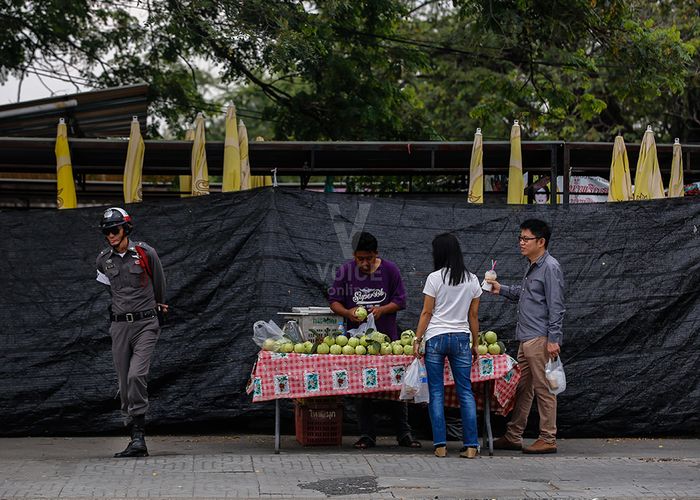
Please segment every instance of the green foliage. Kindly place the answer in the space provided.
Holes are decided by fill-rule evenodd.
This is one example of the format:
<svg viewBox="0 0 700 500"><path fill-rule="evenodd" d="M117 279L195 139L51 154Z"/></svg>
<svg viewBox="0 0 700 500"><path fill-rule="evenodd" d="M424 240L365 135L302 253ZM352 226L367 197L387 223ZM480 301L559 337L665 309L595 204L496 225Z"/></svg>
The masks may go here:
<svg viewBox="0 0 700 500"><path fill-rule="evenodd" d="M695 3L682 0L651 2L644 0L329 0L153 0L135 3L121 0L34 1L0 0L0 79L29 72L72 74L89 85L106 86L145 81L150 84L152 114L158 118L150 130L152 136L165 129L178 138L199 110L209 117L211 137L221 137L224 105L235 101L252 137L291 140L469 140L478 126L488 139L507 139L513 118L521 121L525 139L609 140L619 132L636 141L648 122L654 126L659 140L700 140L700 87L697 50L700 45L700 17Z"/></svg>

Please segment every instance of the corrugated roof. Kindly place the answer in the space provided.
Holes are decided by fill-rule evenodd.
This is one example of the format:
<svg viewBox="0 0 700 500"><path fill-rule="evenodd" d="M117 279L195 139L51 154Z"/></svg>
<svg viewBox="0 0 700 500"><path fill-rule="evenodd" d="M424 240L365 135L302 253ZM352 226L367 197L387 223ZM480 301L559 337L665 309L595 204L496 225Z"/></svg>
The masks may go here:
<svg viewBox="0 0 700 500"><path fill-rule="evenodd" d="M124 137L129 135L131 121L133 116L137 116L144 130L148 103L148 85L145 83L53 97L16 103L0 106L0 136L13 137L55 137L57 124L60 118L64 118L68 126L70 137L91 138Z"/></svg>

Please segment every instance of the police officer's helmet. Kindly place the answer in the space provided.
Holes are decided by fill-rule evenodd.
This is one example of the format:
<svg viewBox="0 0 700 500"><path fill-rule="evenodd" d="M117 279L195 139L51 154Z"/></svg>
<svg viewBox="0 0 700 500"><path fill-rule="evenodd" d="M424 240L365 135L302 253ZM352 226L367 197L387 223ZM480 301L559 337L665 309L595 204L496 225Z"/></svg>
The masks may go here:
<svg viewBox="0 0 700 500"><path fill-rule="evenodd" d="M111 228L116 228L120 226L124 226L124 230L127 235L132 231L133 227L132 219L124 209L117 207L109 207L104 213L100 224L100 228L103 232Z"/></svg>

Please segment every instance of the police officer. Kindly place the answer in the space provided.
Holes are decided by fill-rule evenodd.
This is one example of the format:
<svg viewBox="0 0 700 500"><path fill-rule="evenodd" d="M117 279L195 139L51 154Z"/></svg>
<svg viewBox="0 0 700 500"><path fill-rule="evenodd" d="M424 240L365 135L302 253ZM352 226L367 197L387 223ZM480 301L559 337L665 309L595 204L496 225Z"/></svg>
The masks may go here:
<svg viewBox="0 0 700 500"><path fill-rule="evenodd" d="M110 332L114 365L118 378L121 409L126 417L126 423L131 429L131 441L123 452L116 453L114 457L142 457L149 456L145 440L145 417L148 407L147 382L151 358L160 332L159 313L167 313L168 306L164 303L165 289L165 277L160 260L155 250L147 244L130 240L129 236L133 228L132 220L126 211L116 206L104 211L100 227L109 246L102 251L96 259L97 281L108 286L111 294L110 317L111 321Z"/></svg>

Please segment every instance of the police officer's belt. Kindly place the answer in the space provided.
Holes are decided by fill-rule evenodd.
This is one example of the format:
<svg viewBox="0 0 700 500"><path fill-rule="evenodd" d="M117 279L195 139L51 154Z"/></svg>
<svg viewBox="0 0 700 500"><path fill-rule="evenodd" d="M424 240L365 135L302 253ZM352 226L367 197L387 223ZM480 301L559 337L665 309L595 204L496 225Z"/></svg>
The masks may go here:
<svg viewBox="0 0 700 500"><path fill-rule="evenodd" d="M137 321L143 319L155 317L157 316L156 309L154 308L148 310L130 313L120 314L111 314L111 322L132 322Z"/></svg>

